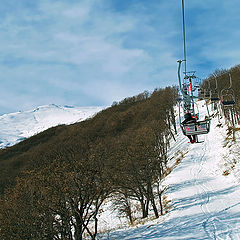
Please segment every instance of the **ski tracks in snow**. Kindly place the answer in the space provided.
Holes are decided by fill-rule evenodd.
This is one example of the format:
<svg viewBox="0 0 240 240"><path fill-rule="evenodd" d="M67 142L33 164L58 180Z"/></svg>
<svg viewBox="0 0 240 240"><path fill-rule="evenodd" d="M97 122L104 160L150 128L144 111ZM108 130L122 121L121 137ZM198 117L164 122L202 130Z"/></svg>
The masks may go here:
<svg viewBox="0 0 240 240"><path fill-rule="evenodd" d="M217 128L217 119L212 118L212 127L210 133L199 137L204 141L197 144L187 144L187 138L178 133L177 140L171 150L170 155L174 156L174 152L179 152L184 153L184 157L179 165L174 168L171 174L166 177L163 184L168 187L167 194L172 203L172 210L161 219L153 221L147 225L121 230L111 233L111 239L140 240L144 239L155 240L183 240L208 240L212 239L217 240L240 240L240 187L233 175L223 176L223 170L219 164L222 160L222 157L228 149L224 149L222 145L225 138L225 132L221 129Z"/></svg>
<svg viewBox="0 0 240 240"><path fill-rule="evenodd" d="M211 171L208 171L206 168L207 161L209 161L209 155L205 153L211 152L211 143L206 135L204 138L204 143L201 144L201 146L197 145L192 147L192 152L194 152L194 156L193 159L194 163L190 170L190 172L194 180L195 187L197 192L198 200L196 201L200 201L201 212L205 215L205 219L201 223L203 229L206 235L207 239L222 240L227 240L225 239L233 240L231 227L227 222L222 220L218 217L219 213L218 206L225 206L225 202L221 198L217 199L215 192L217 191L211 184L211 177L210 180L208 175L211 175ZM219 204L211 204L215 201ZM203 179L209 179L207 182Z"/></svg>
<svg viewBox="0 0 240 240"><path fill-rule="evenodd" d="M209 191L202 181L202 177L201 173L203 172L203 161L205 161L205 154L207 146L206 147L206 142L204 142L201 147L197 146L198 150L199 151L194 151L195 156L193 157L193 161L194 163L192 167L191 169L190 167L190 173L192 176L194 180L194 184L197 191L197 195L199 199L196 199L201 202L200 204L201 212L206 216L206 220L202 221L202 226L205 232L209 239L217 239L216 238L216 227L213 221L208 222L209 219L211 214L209 208L208 209L208 204L210 200L210 196ZM211 231L208 230L208 224L210 225ZM206 137L205 140L206 141ZM213 238L212 237L213 234Z"/></svg>

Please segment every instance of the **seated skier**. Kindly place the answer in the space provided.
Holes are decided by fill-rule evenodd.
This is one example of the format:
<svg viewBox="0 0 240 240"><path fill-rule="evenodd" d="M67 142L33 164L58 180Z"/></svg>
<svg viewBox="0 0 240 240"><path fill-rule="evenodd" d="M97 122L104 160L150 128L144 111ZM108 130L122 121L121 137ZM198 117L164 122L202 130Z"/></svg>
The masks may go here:
<svg viewBox="0 0 240 240"><path fill-rule="evenodd" d="M196 123L197 119L196 121L196 118L193 117L192 114L188 112L188 114L187 112L184 116L185 120L181 123L183 124L194 123ZM187 135L187 136L189 139L191 143L195 143L196 141L196 136L194 135Z"/></svg>

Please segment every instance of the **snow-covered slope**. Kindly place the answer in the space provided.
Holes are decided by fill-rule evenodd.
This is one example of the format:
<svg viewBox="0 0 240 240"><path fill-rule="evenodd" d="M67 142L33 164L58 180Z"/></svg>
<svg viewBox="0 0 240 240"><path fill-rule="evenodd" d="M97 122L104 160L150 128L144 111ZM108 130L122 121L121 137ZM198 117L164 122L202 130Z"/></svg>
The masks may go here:
<svg viewBox="0 0 240 240"><path fill-rule="evenodd" d="M65 106L63 107L52 104L38 107L37 109L23 112L19 112L15 113L7 114L0 116L0 148L13 145L22 140L47 129L51 127L56 126L62 124L69 124L87 119L93 115L97 112L103 109L103 107L75 107Z"/></svg>
<svg viewBox="0 0 240 240"><path fill-rule="evenodd" d="M193 144L188 143L188 139L179 131L177 136L177 140L172 147L172 151L180 151L186 154L179 165L175 167L171 174L167 176L163 184L168 187L166 194L168 199L171 200L171 210L165 215L142 226L139 225L135 227L122 229L117 231L108 232L108 236L103 237L102 239L126 239L130 240L153 239L175 240L182 239L218 239L225 240L229 239L236 240L240 239L240 180L239 176L240 171L238 166L239 156L237 151L240 145L240 135L237 134L235 144L230 139L226 140L227 134L227 127L223 119L220 119L222 126L220 126L217 116L212 119L211 130L209 134L200 136L201 143ZM200 111L204 111L202 102L198 105Z"/></svg>

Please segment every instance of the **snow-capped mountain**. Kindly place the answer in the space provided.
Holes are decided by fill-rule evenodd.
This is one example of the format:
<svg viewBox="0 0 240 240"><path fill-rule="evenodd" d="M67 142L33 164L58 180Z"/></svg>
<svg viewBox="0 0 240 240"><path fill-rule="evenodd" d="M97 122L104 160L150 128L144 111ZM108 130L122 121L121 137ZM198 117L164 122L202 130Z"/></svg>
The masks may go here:
<svg viewBox="0 0 240 240"><path fill-rule="evenodd" d="M82 121L92 116L99 111L103 109L103 107L80 107L62 106L58 106L54 104L47 105L41 106L33 110L8 114L0 116L0 148L2 148L13 145L19 142L24 139L34 135L51 127L56 126L62 124L71 124L77 122Z"/></svg>

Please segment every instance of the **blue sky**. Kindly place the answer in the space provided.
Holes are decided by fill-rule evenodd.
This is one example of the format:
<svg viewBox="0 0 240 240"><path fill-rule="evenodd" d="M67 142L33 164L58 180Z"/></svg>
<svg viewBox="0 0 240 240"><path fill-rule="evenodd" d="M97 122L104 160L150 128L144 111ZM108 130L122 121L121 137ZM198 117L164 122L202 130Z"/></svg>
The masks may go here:
<svg viewBox="0 0 240 240"><path fill-rule="evenodd" d="M118 101L146 90L152 91L154 88L177 84L177 59L183 59L181 9L181 0L57 0L1 0L0 12L0 114L31 109L37 106L52 103L60 105L87 106L106 106L111 105L113 101ZM228 68L240 63L240 48L239 44L240 34L239 24L240 20L240 0L185 0L187 41L187 48L188 70L196 70L197 77L204 78L217 68Z"/></svg>

